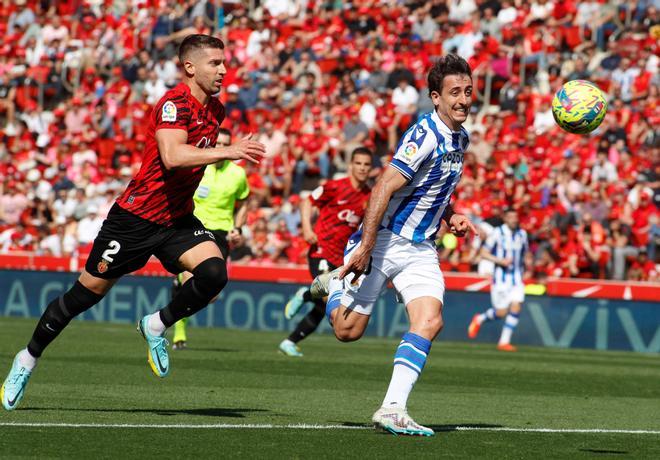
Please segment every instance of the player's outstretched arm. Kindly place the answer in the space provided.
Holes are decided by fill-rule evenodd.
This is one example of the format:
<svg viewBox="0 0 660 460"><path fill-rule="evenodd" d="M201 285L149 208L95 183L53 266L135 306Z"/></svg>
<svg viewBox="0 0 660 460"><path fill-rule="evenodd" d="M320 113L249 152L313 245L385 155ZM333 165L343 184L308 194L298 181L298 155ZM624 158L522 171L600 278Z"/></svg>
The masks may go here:
<svg viewBox="0 0 660 460"><path fill-rule="evenodd" d="M302 227L303 236L306 242L310 244L315 244L318 242L318 238L313 229L312 220L313 209L314 207L310 199L307 196L302 202L300 206L301 221Z"/></svg>
<svg viewBox="0 0 660 460"><path fill-rule="evenodd" d="M341 280L350 273L354 273L356 281L366 270L370 260L370 256L376 241L378 229L387 208L390 199L393 194L407 184L408 179L399 172L400 171L390 165L385 171L374 187L370 197L362 224L363 230L362 238L360 246L355 250L348 263L343 268L339 276Z"/></svg>
<svg viewBox="0 0 660 460"><path fill-rule="evenodd" d="M180 129L159 129L156 133L156 139L160 156L167 169L189 168L203 166L223 160L246 160L257 164L265 153L265 146L259 142L251 140L252 134L229 146L210 148L200 148L187 144L187 132Z"/></svg>

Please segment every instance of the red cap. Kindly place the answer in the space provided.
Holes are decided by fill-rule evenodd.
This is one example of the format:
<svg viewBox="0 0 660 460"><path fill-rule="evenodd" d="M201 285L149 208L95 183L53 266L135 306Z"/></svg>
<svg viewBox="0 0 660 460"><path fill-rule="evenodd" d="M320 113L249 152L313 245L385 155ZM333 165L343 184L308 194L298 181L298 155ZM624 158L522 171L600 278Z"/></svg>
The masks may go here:
<svg viewBox="0 0 660 460"><path fill-rule="evenodd" d="M278 206L282 204L282 198L279 196L274 196L271 201L271 204L275 206Z"/></svg>
<svg viewBox="0 0 660 460"><path fill-rule="evenodd" d="M296 205L294 204L298 204L301 200L299 196L297 195L291 195L288 200L289 200L290 203Z"/></svg>

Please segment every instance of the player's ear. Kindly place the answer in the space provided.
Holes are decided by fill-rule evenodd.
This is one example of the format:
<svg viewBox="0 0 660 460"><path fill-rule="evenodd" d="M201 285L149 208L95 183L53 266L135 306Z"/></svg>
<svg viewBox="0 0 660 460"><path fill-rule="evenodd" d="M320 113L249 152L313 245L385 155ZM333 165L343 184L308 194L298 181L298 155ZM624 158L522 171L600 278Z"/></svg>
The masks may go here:
<svg viewBox="0 0 660 460"><path fill-rule="evenodd" d="M441 97L439 92L434 90L430 92L430 97L434 106L436 106L440 104L440 99Z"/></svg>
<svg viewBox="0 0 660 460"><path fill-rule="evenodd" d="M195 66L193 62L189 60L185 60L183 64L184 69L187 75L193 76L195 73Z"/></svg>

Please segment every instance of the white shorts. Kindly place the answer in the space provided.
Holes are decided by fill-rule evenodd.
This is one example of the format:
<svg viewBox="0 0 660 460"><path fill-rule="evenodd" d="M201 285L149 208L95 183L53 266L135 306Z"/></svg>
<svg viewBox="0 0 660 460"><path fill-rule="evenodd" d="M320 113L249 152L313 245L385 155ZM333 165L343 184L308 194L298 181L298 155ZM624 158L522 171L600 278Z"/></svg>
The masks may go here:
<svg viewBox="0 0 660 460"><path fill-rule="evenodd" d="M353 285L349 277L345 278L343 293L341 300L342 305L361 314L370 315L374 305L382 291L386 288L388 279L392 282L401 299L405 305L417 298L427 296L435 297L443 302L445 289L444 278L439 267L439 262L436 249L431 241L427 240L420 243L414 243L407 239L393 233L386 229L381 229L378 233L376 243L372 253L371 270L368 275L363 275L358 283ZM347 244L344 264L348 263L354 251L360 244L352 240Z"/></svg>
<svg viewBox="0 0 660 460"><path fill-rule="evenodd" d="M525 298L524 288L524 284L510 285L497 285L493 284L491 287L491 302L494 309L508 309L512 302L523 303Z"/></svg>

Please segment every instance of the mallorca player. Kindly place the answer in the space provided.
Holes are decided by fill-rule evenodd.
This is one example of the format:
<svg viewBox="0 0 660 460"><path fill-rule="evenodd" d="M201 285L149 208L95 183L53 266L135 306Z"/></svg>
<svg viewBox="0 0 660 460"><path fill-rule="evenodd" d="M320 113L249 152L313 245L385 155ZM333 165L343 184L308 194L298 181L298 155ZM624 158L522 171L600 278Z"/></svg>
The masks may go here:
<svg viewBox="0 0 660 460"><path fill-rule="evenodd" d="M403 136L392 161L373 189L361 229L350 238L345 250L345 265L341 269L316 278L311 289L314 298L328 295L326 311L338 339L345 342L358 340L366 330L374 304L387 282L391 281L406 308L410 323L410 330L404 334L395 354L393 374L382 406L372 417L375 426L396 434L429 436L435 434L432 429L419 425L408 415L406 407L409 395L424 367L434 339L443 327L442 311L445 286L433 240L443 219L455 235L464 236L469 229L476 233L476 229L466 216L455 213L448 202L462 174L464 153L469 143L468 133L462 126L470 110L473 89L470 67L464 59L451 54L438 60L428 74L429 94L436 110L423 116Z"/></svg>
<svg viewBox="0 0 660 460"><path fill-rule="evenodd" d="M194 274L167 306L153 314L147 315L137 325L148 345L148 362L156 376L165 377L169 372L169 360L164 332L177 321L202 309L223 289L227 282L226 264L213 237L193 215L193 195L204 172L204 166L223 160L242 159L257 163L265 152L264 145L246 138L228 147L214 147L225 114L224 108L214 95L220 91L223 78L226 73L223 42L213 36L197 34L185 38L178 49L184 75L182 83L166 93L154 108L150 118L146 148L140 170L111 209L95 241L84 270L72 288L48 304L27 347L17 354L1 391L2 405L8 410L15 409L23 397L28 380L44 350L74 318L100 301L120 277L144 266L152 254L174 275L186 270Z"/></svg>
<svg viewBox="0 0 660 460"><path fill-rule="evenodd" d="M481 250L481 257L495 264L490 292L492 307L480 314L474 316L468 328L468 337L472 339L476 338L482 324L488 321L505 318L499 342L497 348L502 351L516 351L516 347L510 344L512 334L519 321L519 317L525 295L525 286L523 281L524 267L524 258L528 248L528 240L526 231L519 228L519 218L517 212L513 209L507 209L504 213L504 224L495 228L486 241L485 245Z"/></svg>
<svg viewBox="0 0 660 460"><path fill-rule="evenodd" d="M343 260L343 250L351 234L355 232L362 221L371 188L367 184L372 165L372 152L364 147L359 147L352 151L348 177L329 181L315 189L310 196L300 205L303 236L311 246L308 255L309 269L313 279L321 273L327 273L341 265ZM297 344L315 331L325 315L325 302L320 299L312 299L308 287L301 287L285 307L285 318L290 319L298 312L305 302L314 301L314 306L291 334L279 346L280 351L289 356L302 356ZM312 207L319 209L319 216L313 229L312 227Z"/></svg>

